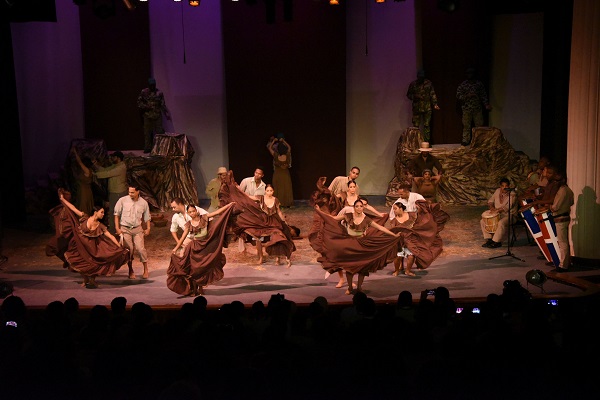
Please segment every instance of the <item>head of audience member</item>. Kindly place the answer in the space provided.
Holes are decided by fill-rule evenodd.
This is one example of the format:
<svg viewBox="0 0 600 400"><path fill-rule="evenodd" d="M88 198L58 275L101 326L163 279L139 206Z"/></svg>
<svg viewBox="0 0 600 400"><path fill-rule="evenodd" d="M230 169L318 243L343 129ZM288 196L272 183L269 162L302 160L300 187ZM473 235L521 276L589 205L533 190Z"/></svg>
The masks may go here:
<svg viewBox="0 0 600 400"><path fill-rule="evenodd" d="M432 176L432 171L429 169L424 169L422 172L422 177L426 180L430 180Z"/></svg>
<svg viewBox="0 0 600 400"><path fill-rule="evenodd" d="M355 180L359 177L360 173L360 168L356 166L353 166L349 172L348 178L350 178L350 180Z"/></svg>
<svg viewBox="0 0 600 400"><path fill-rule="evenodd" d="M411 192L411 188L410 185L406 185L406 184L400 187L397 192L400 198L405 199L403 200L408 200L409 197Z"/></svg>
<svg viewBox="0 0 600 400"><path fill-rule="evenodd" d="M12 321L19 322L25 319L27 311L26 306L22 298L18 296L10 295L5 299L0 307L1 317L2 321Z"/></svg>
<svg viewBox="0 0 600 400"><path fill-rule="evenodd" d="M396 303L397 308L401 308L412 307L413 303L413 299L412 294L409 290L404 290L400 292L400 293L397 300L397 305Z"/></svg>
<svg viewBox="0 0 600 400"><path fill-rule="evenodd" d="M392 208L394 212L395 217L397 218L403 216L404 213L406 209L406 206L403 204L399 202L392 204Z"/></svg>
<svg viewBox="0 0 600 400"><path fill-rule="evenodd" d="M263 176L264 178L264 168L261 166L259 166L255 169L253 177L256 184L260 184L262 181Z"/></svg>
<svg viewBox="0 0 600 400"><path fill-rule="evenodd" d="M186 209L185 206L183 199L179 197L174 197L171 201L170 205L173 212L178 213L184 214Z"/></svg>
<svg viewBox="0 0 600 400"><path fill-rule="evenodd" d="M134 201L137 201L139 198L140 194L139 187L134 185L129 185L128 192L129 197Z"/></svg>
<svg viewBox="0 0 600 400"><path fill-rule="evenodd" d="M72 315L76 314L79 310L79 303L77 299L73 297L69 297L71 298L66 299L64 303L65 309L65 313L68 315Z"/></svg>
<svg viewBox="0 0 600 400"><path fill-rule="evenodd" d="M127 302L126 298L122 296L118 296L113 299L110 304L110 308L113 315L120 315L124 314L126 310L126 306Z"/></svg>
<svg viewBox="0 0 600 400"><path fill-rule="evenodd" d="M328 310L328 303L327 299L323 296L318 296L312 301L315 303L316 303L320 304L324 312Z"/></svg>

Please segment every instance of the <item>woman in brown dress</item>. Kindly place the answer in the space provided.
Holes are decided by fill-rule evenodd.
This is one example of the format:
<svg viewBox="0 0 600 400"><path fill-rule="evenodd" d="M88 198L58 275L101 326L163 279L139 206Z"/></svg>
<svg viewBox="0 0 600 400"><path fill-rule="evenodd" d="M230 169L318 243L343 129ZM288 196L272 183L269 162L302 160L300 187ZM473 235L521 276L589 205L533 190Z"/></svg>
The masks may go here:
<svg viewBox="0 0 600 400"><path fill-rule="evenodd" d="M226 262L226 258L222 251L224 245L227 223L234 203L230 203L211 213L200 215L193 204L188 205L187 211L191 218L186 224L183 234L174 249L167 272L167 287L176 293L186 296L195 296L203 294L202 287L222 279L224 275L223 268ZM192 233L193 237L185 247L182 257L177 255L177 251L187 239L188 233ZM220 214L219 218L211 219Z"/></svg>
<svg viewBox="0 0 600 400"><path fill-rule="evenodd" d="M288 268L291 264L290 257L296 249L290 228L285 221L281 212L275 205L275 197L270 194L263 196L250 196L239 189L233 176L233 172L229 171L228 175L219 192L219 199L221 204L236 201L236 214L231 220L232 233L237 236L249 235L258 241L262 238L263 242L256 245L261 247L259 253L259 264L263 262L262 247L269 254L277 258L286 257Z"/></svg>
<svg viewBox="0 0 600 400"><path fill-rule="evenodd" d="M443 250L443 242L439 232L444 229L444 224L448 221L449 215L436 203L430 203L426 200L419 200L415 203L417 207L417 212L406 212L404 204L396 203L392 206L396 216L384 225L393 232L399 233L402 239L398 247L396 257L394 261L395 268L394 277L403 272L406 276L415 276L411 269L416 261L417 269L427 269ZM403 268L403 258L407 259L406 267Z"/></svg>
<svg viewBox="0 0 600 400"><path fill-rule="evenodd" d="M264 197L260 195L256 196L247 195L252 199L256 201L263 212L269 216L273 216L277 215L282 224L286 224L285 217L281 209L281 205L279 199L274 196L274 187L270 184L266 184L265 193ZM265 248L268 255L276 257L275 262L276 266L280 264L280 258L285 257L287 267L291 268L291 257L290 246L284 245L279 245L276 243ZM257 248L257 253L259 257L258 264L262 264L263 262L262 241L260 237L254 237L250 231L245 231L255 239Z"/></svg>
<svg viewBox="0 0 600 400"><path fill-rule="evenodd" d="M279 200L282 207L293 207L294 205L292 181L289 169L290 169L292 164L291 147L282 134L278 134L277 137L272 137L267 145L268 150L273 158L273 164L274 170L272 183L276 190L276 196Z"/></svg>
<svg viewBox="0 0 600 400"><path fill-rule="evenodd" d="M354 274L358 274L357 286L356 290L361 292L364 277L383 268L387 265L391 253L397 249L400 234L395 233L375 222L363 213L364 206L361 201L355 201L354 206L354 211L343 215L333 216L321 211L319 206L315 205L316 214L323 219L320 235L322 242L320 249L321 256L317 259L329 273L337 272L341 269L345 272L348 285L347 294L353 294L352 278Z"/></svg>
<svg viewBox="0 0 600 400"><path fill-rule="evenodd" d="M62 189L59 189L59 200L71 211L67 214L71 220L71 226L73 226L73 234L64 255L70 269L80 273L84 280L83 285L87 288L98 288L95 279L97 275L103 275L110 276L129 260L129 250L122 247L114 236L109 232L107 228L101 221L104 216L104 209L94 205L93 214L89 216L78 209L65 198Z"/></svg>

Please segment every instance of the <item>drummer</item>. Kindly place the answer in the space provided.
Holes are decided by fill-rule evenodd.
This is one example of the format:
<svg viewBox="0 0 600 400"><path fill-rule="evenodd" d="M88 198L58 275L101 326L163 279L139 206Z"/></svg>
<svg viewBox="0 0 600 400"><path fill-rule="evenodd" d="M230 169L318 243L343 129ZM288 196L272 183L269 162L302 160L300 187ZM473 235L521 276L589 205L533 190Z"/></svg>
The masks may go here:
<svg viewBox="0 0 600 400"><path fill-rule="evenodd" d="M514 189L510 188L510 181L506 178L500 179L500 186L495 191L488 201L489 210L483 213L480 223L483 237L487 241L481 246L488 248L496 248L501 247L501 242L507 231L509 218L509 199L512 216L514 217L517 207ZM491 230L486 220L492 217L497 221Z"/></svg>

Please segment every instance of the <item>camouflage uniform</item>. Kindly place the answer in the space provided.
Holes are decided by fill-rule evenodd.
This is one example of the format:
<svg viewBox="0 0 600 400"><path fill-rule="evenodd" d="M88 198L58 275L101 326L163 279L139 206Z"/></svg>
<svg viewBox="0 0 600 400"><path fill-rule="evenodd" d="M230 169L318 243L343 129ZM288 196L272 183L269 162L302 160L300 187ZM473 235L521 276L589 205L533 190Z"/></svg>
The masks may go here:
<svg viewBox="0 0 600 400"><path fill-rule="evenodd" d="M462 110L462 117L463 129L462 142L468 144L471 140L471 134L472 124L476 127L483 126L483 110L482 106L486 106L489 104L487 94L484 86L482 82L478 80L471 80L467 79L458 86L456 97L460 101Z"/></svg>
<svg viewBox="0 0 600 400"><path fill-rule="evenodd" d="M429 142L430 140L430 124L432 113L432 106L437 106L437 97L432 83L429 79L424 79L421 81L418 79L410 83L406 96L412 101L412 123L414 127L419 127L423 126L422 130L423 140Z"/></svg>
<svg viewBox="0 0 600 400"><path fill-rule="evenodd" d="M145 142L144 147L145 151L149 153L152 148L153 144L153 135L165 133L162 122L162 113L167 110L163 93L159 90L152 91L148 88L144 88L141 92L138 98L137 103L138 108L143 111L143 125Z"/></svg>

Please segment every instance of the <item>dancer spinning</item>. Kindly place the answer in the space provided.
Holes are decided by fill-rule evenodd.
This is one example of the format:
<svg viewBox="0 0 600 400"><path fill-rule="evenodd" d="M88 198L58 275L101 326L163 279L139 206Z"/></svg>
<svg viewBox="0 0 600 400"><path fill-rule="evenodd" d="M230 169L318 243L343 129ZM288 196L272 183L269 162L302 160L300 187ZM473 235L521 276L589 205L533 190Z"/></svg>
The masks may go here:
<svg viewBox="0 0 600 400"><path fill-rule="evenodd" d="M287 260L287 267L291 266L290 256L296 249L290 228L285 222L281 210L277 211L275 199L272 195L273 187L269 189L270 194L260 195L249 195L245 193L236 185L232 171L229 171L227 179L221 187L219 198L222 205L234 201L236 202L236 211L242 211L232 219L233 233L239 236L247 234L256 239L259 258L258 262L259 266L263 261L262 246L268 254L276 257L276 261L285 256ZM258 244L262 237L263 242Z"/></svg>
<svg viewBox="0 0 600 400"><path fill-rule="evenodd" d="M444 225L449 219L449 215L436 203L430 203L425 200L417 200L415 204L417 211L408 213L404 204L396 203L392 206L395 216L384 225L393 232L399 233L402 239L398 248L398 252L394 261L395 270L393 276L403 273L407 276L415 276L412 268L416 262L418 269L427 269L443 250L443 242L439 232L444 229ZM406 267L402 264L406 257Z"/></svg>
<svg viewBox="0 0 600 400"><path fill-rule="evenodd" d="M167 287L176 293L187 296L195 296L203 294L202 287L222 279L224 275L223 268L226 262L225 255L221 252L224 244L228 218L235 203L230 203L214 212L200 215L195 205L188 205L186 210L191 219L185 225L184 231L173 251L167 273ZM177 255L178 249L186 242L182 256ZM210 219L218 214L223 214L220 218ZM188 239L188 232L192 237Z"/></svg>
<svg viewBox="0 0 600 400"><path fill-rule="evenodd" d="M277 215L282 223L286 225L285 217L281 210L281 204L278 198L274 196L274 187L270 184L266 184L265 192L264 196L259 195L255 196L247 195L250 199L257 201L259 206L264 213L270 216ZM291 266L291 253L288 252L289 246L284 246L274 245L266 248L267 254L276 257L275 264L280 266L280 258L285 257L287 266L289 269ZM263 264L262 237L253 237L256 242L257 252L259 256L259 264ZM252 236L251 232L246 232L249 234Z"/></svg>
<svg viewBox="0 0 600 400"><path fill-rule="evenodd" d="M311 243L314 249L320 252L321 256L317 259L322 265L324 269L331 273L344 270L348 284L347 294L354 293L352 281L354 274L358 274L356 291L361 291L364 277L385 267L397 248L399 240L399 233L395 233L373 221L363 213L364 207L362 201L355 201L353 212L338 216L332 216L321 211L319 206L315 205L316 214L324 221L321 227L321 234L314 237L323 243ZM368 229L375 227L376 231Z"/></svg>
<svg viewBox="0 0 600 400"><path fill-rule="evenodd" d="M73 233L64 256L69 264L70 269L80 273L84 279L83 286L87 288L98 288L95 279L97 275L103 275L110 276L129 260L129 250L122 247L101 221L104 217L104 209L94 205L93 214L89 216L78 209L65 198L63 190L59 188L59 200L71 211L69 215L73 229Z"/></svg>

